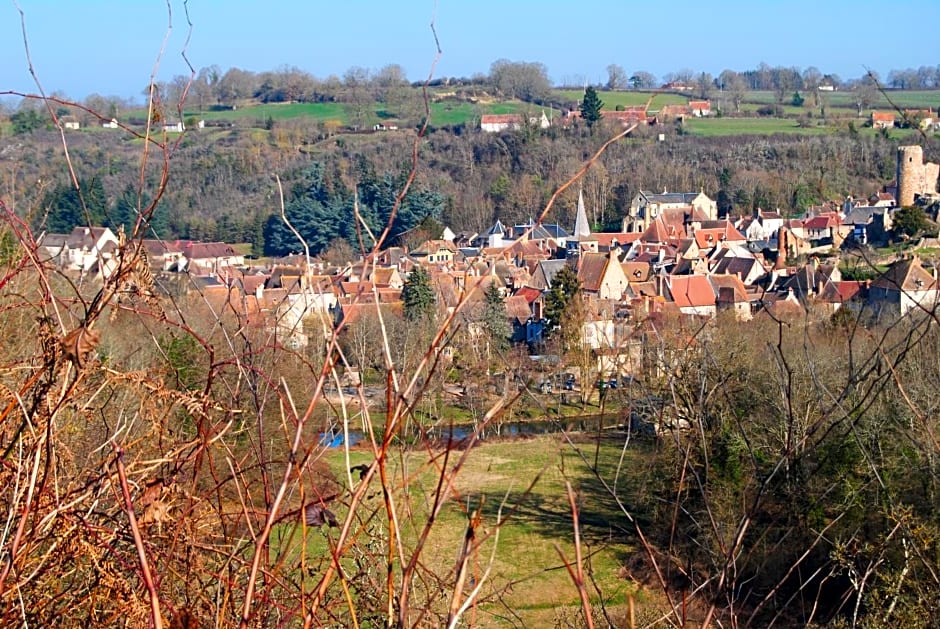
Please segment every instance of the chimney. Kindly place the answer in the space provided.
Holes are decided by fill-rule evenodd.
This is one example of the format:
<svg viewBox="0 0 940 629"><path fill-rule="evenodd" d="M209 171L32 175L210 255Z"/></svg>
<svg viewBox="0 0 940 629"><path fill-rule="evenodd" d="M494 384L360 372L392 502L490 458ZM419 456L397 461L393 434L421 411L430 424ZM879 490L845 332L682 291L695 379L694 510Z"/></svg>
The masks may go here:
<svg viewBox="0 0 940 629"><path fill-rule="evenodd" d="M778 231L778 249L776 262L774 268L777 270L781 270L786 267L787 247L788 247L786 227L781 226Z"/></svg>

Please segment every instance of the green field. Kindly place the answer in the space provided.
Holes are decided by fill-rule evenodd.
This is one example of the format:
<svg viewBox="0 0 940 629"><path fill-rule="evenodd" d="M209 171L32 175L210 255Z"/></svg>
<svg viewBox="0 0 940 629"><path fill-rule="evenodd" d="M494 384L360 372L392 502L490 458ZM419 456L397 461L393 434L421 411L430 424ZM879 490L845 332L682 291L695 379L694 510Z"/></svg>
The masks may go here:
<svg viewBox="0 0 940 629"><path fill-rule="evenodd" d="M796 120L787 118L733 118L725 117L703 119L693 118L687 119L684 125L684 130L694 135L710 137L719 136L750 135L770 135L781 133L804 135L821 135L848 131L843 127L839 127L814 124L808 127L800 127ZM892 129L887 131L889 136L901 138L914 134L916 130L906 129ZM857 123L857 132L862 135L875 135L881 131L868 127L864 127L862 123Z"/></svg>
<svg viewBox="0 0 940 629"><path fill-rule="evenodd" d="M833 128L812 126L807 128L799 127L796 120L781 118L690 118L686 120L683 126L684 131L697 136L766 135L770 135L780 133L814 135L833 133Z"/></svg>
<svg viewBox="0 0 940 629"><path fill-rule="evenodd" d="M495 542L496 550L491 574L481 597L492 602L481 607L482 618L491 618L510 609L529 626L551 626L560 608L576 608L579 604L578 594L555 549L556 543L570 561L574 559L572 520L564 482L570 482L579 500L585 554L590 556L590 570L609 607L621 608L636 586L623 577L622 566L635 549L632 545L633 528L612 497L605 493L587 465L594 460L594 444L576 436L581 443L569 443L559 435L547 435L531 439L482 444L472 450L461 468L447 504L436 521L423 556L423 566L441 574L449 574L467 526L467 510L481 509L483 544L472 560L474 573L479 575L487 564ZM409 472L412 515L405 521L402 533L406 548L415 542L427 515L426 492L434 491L437 476L426 452L420 450L406 453L395 467L403 466ZM638 443L623 451L623 439L603 439L598 454L598 471L612 484L619 464L621 497L632 496L638 489L623 470L644 464L650 445ZM289 543L288 556L298 557L300 540L294 524L275 531L275 543ZM306 554L312 564L327 554L326 539L315 531L308 537ZM326 458L337 477L346 478L344 453L332 450ZM372 461L367 451L352 451L350 462L354 465ZM657 605L655 592L644 592L645 605ZM495 525L501 511L503 522L497 539ZM347 515L337 504L337 517ZM596 591L590 592L596 605ZM453 452L454 461L462 453Z"/></svg>
<svg viewBox="0 0 940 629"><path fill-rule="evenodd" d="M683 131L692 135L708 137L746 135L771 135L780 133L804 135L821 135L848 132L844 126L819 125L815 120L809 127L800 127L796 119L786 118L758 117L749 118L713 117L711 118L687 118L683 126ZM903 138L917 132L911 129L892 129L887 131L889 137ZM864 126L861 121L856 124L857 132L863 135L875 135L881 131Z"/></svg>
<svg viewBox="0 0 940 629"><path fill-rule="evenodd" d="M940 90L909 90L903 91L887 90L879 94L878 99L872 108L891 108L892 104L900 108L931 108L936 110L940 105ZM821 101L827 99L831 107L856 109L855 94L850 91L820 92ZM748 91L744 97L744 102L758 105L765 104L773 104L777 101L773 91ZM806 98L806 104L810 104L812 100L811 95L804 91L800 93ZM792 96L792 91L784 100L784 104L790 103ZM720 95L712 94L712 101L716 100ZM799 110L804 108L794 108Z"/></svg>
<svg viewBox="0 0 940 629"><path fill-rule="evenodd" d="M467 124L475 124L480 116L484 114L501 114L528 113L532 115L538 115L541 111L545 111L546 115L552 115L550 108L545 108L523 102L515 101L487 104L473 104L466 102L452 102L445 101L431 103L431 123L436 126Z"/></svg>
<svg viewBox="0 0 940 629"><path fill-rule="evenodd" d="M340 119L346 119L346 114L343 104L337 103L278 103L276 104L260 104L241 107L232 111L213 111L201 113L191 112L186 112L185 116L193 116L209 120L221 119L226 120L234 120L252 118L263 120L270 118L276 120L282 120L301 117L309 117L317 120Z"/></svg>
<svg viewBox="0 0 940 629"><path fill-rule="evenodd" d="M663 93L644 91L599 91L598 95L602 101L604 109L613 109L618 106L628 107L643 106L653 97L649 109L655 111L664 105L673 104L685 104L689 101L688 97L672 93ZM582 90L556 90L552 95L559 100L566 100L579 103L583 95Z"/></svg>
<svg viewBox="0 0 940 629"><path fill-rule="evenodd" d="M210 120L254 121L259 125L270 119L275 121L304 118L319 122L334 120L344 125L350 124L351 107L340 103L284 103L282 104L262 104L246 105L230 111L186 112L184 117L195 117ZM501 114L530 112L535 115L544 110L549 114L549 109L518 101L512 101L482 104L463 101L441 101L430 103L432 125L438 126L466 124L474 124L482 114ZM384 104L376 103L368 105L364 117L365 123L369 126L379 121L396 122L397 118L386 113Z"/></svg>

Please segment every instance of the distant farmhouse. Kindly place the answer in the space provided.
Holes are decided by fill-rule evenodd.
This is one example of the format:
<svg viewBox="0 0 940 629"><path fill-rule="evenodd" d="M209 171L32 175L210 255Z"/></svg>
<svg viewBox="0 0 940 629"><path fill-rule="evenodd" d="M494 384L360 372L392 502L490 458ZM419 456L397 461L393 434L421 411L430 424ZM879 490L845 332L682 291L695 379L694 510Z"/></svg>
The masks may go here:
<svg viewBox="0 0 940 629"><path fill-rule="evenodd" d="M510 130L517 130L522 128L526 119L522 114L489 114L481 116L480 129L485 132L500 132ZM529 124L536 126L542 129L547 129L551 124L544 111L538 116L531 116L528 118Z"/></svg>
<svg viewBox="0 0 940 629"><path fill-rule="evenodd" d="M870 120L872 128L881 129L893 128L895 124L895 116L894 112L878 111L872 111Z"/></svg>

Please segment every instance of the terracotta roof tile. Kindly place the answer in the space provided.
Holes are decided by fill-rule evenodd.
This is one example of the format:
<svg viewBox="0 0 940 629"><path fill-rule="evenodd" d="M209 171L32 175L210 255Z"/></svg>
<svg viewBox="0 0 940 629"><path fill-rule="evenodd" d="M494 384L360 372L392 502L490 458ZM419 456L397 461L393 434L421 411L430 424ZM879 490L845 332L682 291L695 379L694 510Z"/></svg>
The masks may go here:
<svg viewBox="0 0 940 629"><path fill-rule="evenodd" d="M580 256L578 271L578 276L583 290L594 292L599 292L609 258L607 254L599 253L585 253Z"/></svg>
<svg viewBox="0 0 940 629"><path fill-rule="evenodd" d="M872 283L872 287L884 290L898 290L911 292L937 289L937 280L927 271L921 265L918 258L906 258L893 263L889 269Z"/></svg>
<svg viewBox="0 0 940 629"><path fill-rule="evenodd" d="M709 278L714 287L715 293L721 297L723 297L722 289L728 289L731 294L731 299L734 303L747 302L748 298L747 292L745 287L741 280L735 275L714 275Z"/></svg>
<svg viewBox="0 0 940 629"><path fill-rule="evenodd" d="M634 232L620 233L601 232L592 234L593 239L597 241L599 247L609 249L615 240L619 246L631 243L639 239L641 234Z"/></svg>
<svg viewBox="0 0 940 629"><path fill-rule="evenodd" d="M515 319L520 323L525 323L531 316L531 310L529 302L521 295L513 295L504 300L506 311L508 316Z"/></svg>
<svg viewBox="0 0 940 629"><path fill-rule="evenodd" d="M693 307L714 306L716 302L714 289L707 276L699 275L691 275L687 276L671 276L669 283L669 289L675 303L679 308Z"/></svg>

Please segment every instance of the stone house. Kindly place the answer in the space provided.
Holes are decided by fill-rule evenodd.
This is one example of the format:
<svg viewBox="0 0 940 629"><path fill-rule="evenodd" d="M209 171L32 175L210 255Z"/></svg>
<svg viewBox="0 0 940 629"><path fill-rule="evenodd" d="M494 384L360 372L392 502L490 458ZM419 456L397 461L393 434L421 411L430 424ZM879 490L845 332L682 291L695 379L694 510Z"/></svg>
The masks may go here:
<svg viewBox="0 0 940 629"><path fill-rule="evenodd" d="M119 242L115 234L108 227L75 227L66 240L61 259L66 269L88 272L102 265L116 253Z"/></svg>
<svg viewBox="0 0 940 629"><path fill-rule="evenodd" d="M703 190L697 193L691 192L671 192L665 191L660 194L645 190L641 190L633 199L624 219L622 231L626 232L645 231L654 219L668 209L691 208L699 213L704 220L717 220L718 216L717 203L706 195Z"/></svg>
<svg viewBox="0 0 940 629"><path fill-rule="evenodd" d="M207 274L218 273L221 268L228 266L244 266L244 256L237 253L231 245L219 242L208 243L188 242L182 246L182 256L179 270L197 274Z"/></svg>
<svg viewBox="0 0 940 629"><path fill-rule="evenodd" d="M521 114L488 114L481 116L480 128L484 132L498 132L521 129L527 119ZM542 129L547 129L551 124L543 110L539 116L530 116L528 120L530 124Z"/></svg>
<svg viewBox="0 0 940 629"><path fill-rule="evenodd" d="M878 129L887 129L895 127L895 116L894 112L880 111L872 111L870 118L871 127Z"/></svg>
<svg viewBox="0 0 940 629"><path fill-rule="evenodd" d="M708 276L702 275L690 275L686 276L670 276L665 279L665 286L679 311L684 314L713 317L716 313L716 297L715 290Z"/></svg>
<svg viewBox="0 0 940 629"><path fill-rule="evenodd" d="M583 294L600 299L619 301L630 284L618 259L616 250L608 253L582 253L578 261L578 276Z"/></svg>
<svg viewBox="0 0 940 629"><path fill-rule="evenodd" d="M706 100L690 100L688 104L691 114L696 117L705 117L710 116L712 112L711 108L710 101Z"/></svg>
<svg viewBox="0 0 940 629"><path fill-rule="evenodd" d="M744 284L736 275L713 275L709 277L716 295L715 303L717 312L731 312L738 321L748 321L753 317L750 301Z"/></svg>
<svg viewBox="0 0 940 629"><path fill-rule="evenodd" d="M897 261L891 265L887 271L873 281L869 293L869 301L876 311L880 313L903 316L916 309L934 309L938 303L938 284L936 267L931 273L923 267L918 256L914 255Z"/></svg>

